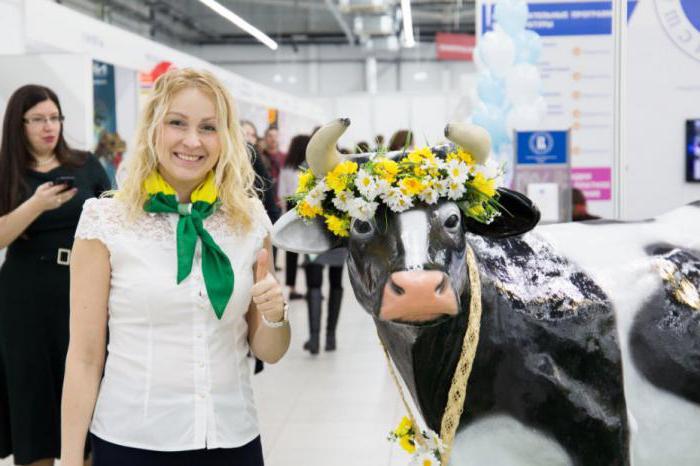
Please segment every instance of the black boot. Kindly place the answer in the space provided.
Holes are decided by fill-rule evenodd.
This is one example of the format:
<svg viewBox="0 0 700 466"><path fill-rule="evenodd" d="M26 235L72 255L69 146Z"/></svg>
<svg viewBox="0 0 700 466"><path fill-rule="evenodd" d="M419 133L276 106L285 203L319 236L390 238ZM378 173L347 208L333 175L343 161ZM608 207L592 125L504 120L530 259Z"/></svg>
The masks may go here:
<svg viewBox="0 0 700 466"><path fill-rule="evenodd" d="M326 331L326 340L325 351L334 351L336 348L336 336L335 334L339 316L343 293L343 288L338 288L334 289L331 289L329 298Z"/></svg>
<svg viewBox="0 0 700 466"><path fill-rule="evenodd" d="M313 288L308 290L307 297L310 339L304 344L304 349L309 351L313 355L318 354L320 345L319 339L320 337L320 330L321 310L322 300L320 288Z"/></svg>

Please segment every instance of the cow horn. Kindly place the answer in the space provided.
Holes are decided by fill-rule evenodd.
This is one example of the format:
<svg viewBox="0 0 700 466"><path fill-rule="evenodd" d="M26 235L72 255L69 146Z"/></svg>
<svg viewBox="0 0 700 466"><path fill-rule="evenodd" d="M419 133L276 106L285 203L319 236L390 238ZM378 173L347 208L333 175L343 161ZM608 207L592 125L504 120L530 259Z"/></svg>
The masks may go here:
<svg viewBox="0 0 700 466"><path fill-rule="evenodd" d="M306 160L313 173L316 178L321 178L331 171L341 162L342 156L338 152L336 148L337 141L340 137L347 129L350 124L350 118L339 118L328 123L316 131L311 138L307 146L306 153Z"/></svg>
<svg viewBox="0 0 700 466"><path fill-rule="evenodd" d="M444 134L448 139L468 152L472 154L476 163L482 164L488 160L491 147L491 140L488 132L482 127L465 123L451 123L445 126Z"/></svg>

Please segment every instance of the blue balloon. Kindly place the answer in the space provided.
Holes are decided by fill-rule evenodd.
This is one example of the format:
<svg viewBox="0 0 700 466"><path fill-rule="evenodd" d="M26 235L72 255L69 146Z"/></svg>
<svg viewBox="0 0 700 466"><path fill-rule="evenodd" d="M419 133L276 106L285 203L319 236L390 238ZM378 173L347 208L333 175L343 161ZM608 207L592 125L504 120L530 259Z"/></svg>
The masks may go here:
<svg viewBox="0 0 700 466"><path fill-rule="evenodd" d="M488 73L481 73L478 78L477 83L477 93L479 97L484 103L499 106L504 102L506 96L505 93L505 83L503 79L495 78Z"/></svg>
<svg viewBox="0 0 700 466"><path fill-rule="evenodd" d="M513 37L515 43L516 51L516 63L525 63L536 64L540 56L542 49L542 44L540 36L535 32L531 30L525 30Z"/></svg>
<svg viewBox="0 0 700 466"><path fill-rule="evenodd" d="M491 138L493 148L500 147L500 145L510 141L510 137L508 133L505 120L507 114L503 108L492 105L486 105L485 108L479 109L472 115L472 120L473 124L483 127L489 134Z"/></svg>
<svg viewBox="0 0 700 466"><path fill-rule="evenodd" d="M501 0L495 5L494 18L496 21L509 35L513 36L522 31L526 26L528 15L528 8L525 0Z"/></svg>

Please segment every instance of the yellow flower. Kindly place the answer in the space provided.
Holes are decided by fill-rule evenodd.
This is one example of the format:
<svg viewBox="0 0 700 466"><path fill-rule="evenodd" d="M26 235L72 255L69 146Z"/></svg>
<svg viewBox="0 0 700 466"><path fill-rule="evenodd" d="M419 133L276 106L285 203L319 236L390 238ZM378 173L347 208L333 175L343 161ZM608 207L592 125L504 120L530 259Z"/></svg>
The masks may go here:
<svg viewBox="0 0 700 466"><path fill-rule="evenodd" d="M430 459L424 459L422 465L423 466L432 466L433 463L432 462Z"/></svg>
<svg viewBox="0 0 700 466"><path fill-rule="evenodd" d="M390 183L394 181L399 171L399 167L398 163L390 159L382 158L375 163L374 168L374 173L378 175L382 179Z"/></svg>
<svg viewBox="0 0 700 466"><path fill-rule="evenodd" d="M311 169L307 169L307 170L300 174L298 181L298 186L296 192L297 194L307 192L313 183L314 179L313 173Z"/></svg>
<svg viewBox="0 0 700 466"><path fill-rule="evenodd" d="M479 191L486 195L490 197L494 196L496 192L495 184L495 180L491 179L486 179L481 173L477 173L475 177L471 182L472 186Z"/></svg>
<svg viewBox="0 0 700 466"><path fill-rule="evenodd" d="M336 166L331 173L335 173L337 175L347 175L356 173L358 169L358 166L356 162L348 161L344 161Z"/></svg>
<svg viewBox="0 0 700 466"><path fill-rule="evenodd" d="M447 157L447 161L455 159L460 160L469 165L474 165L474 161L473 157L470 153L466 152L461 148L456 148L458 149L454 152L449 153Z"/></svg>
<svg viewBox="0 0 700 466"><path fill-rule="evenodd" d="M349 230L349 219L345 218L341 218L333 215L326 215L326 224L331 232L337 236L344 237L348 237L349 235L348 228Z"/></svg>
<svg viewBox="0 0 700 466"><path fill-rule="evenodd" d="M336 194L346 189L348 183L347 176L337 174L333 171L326 176L326 183Z"/></svg>
<svg viewBox="0 0 700 466"><path fill-rule="evenodd" d="M413 177L409 177L401 180L399 184L401 189L405 194L410 196L418 194L422 192L426 187L418 178Z"/></svg>
<svg viewBox="0 0 700 466"><path fill-rule="evenodd" d="M413 428L412 422L408 417L404 416L395 431L396 436L401 437L407 436Z"/></svg>
<svg viewBox="0 0 700 466"><path fill-rule="evenodd" d="M336 194L346 189L350 180L351 176L357 172L358 166L356 162L346 161L337 165L326 177L326 183Z"/></svg>
<svg viewBox="0 0 700 466"><path fill-rule="evenodd" d="M402 449L411 454L415 452L416 448L415 444L412 438L407 436L405 436L400 438L399 445L400 445Z"/></svg>
<svg viewBox="0 0 700 466"><path fill-rule="evenodd" d="M320 215L324 212L320 206L312 206L305 200L297 205L297 211L300 216L306 218L311 219L318 215Z"/></svg>
<svg viewBox="0 0 700 466"><path fill-rule="evenodd" d="M408 159L412 163L416 164L420 164L424 160L434 160L434 155L431 150L427 147L422 147L424 148L417 149L409 153L404 160Z"/></svg>
<svg viewBox="0 0 700 466"><path fill-rule="evenodd" d="M469 214L475 217L479 217L486 213L482 203L477 203L472 205L467 209L467 210Z"/></svg>

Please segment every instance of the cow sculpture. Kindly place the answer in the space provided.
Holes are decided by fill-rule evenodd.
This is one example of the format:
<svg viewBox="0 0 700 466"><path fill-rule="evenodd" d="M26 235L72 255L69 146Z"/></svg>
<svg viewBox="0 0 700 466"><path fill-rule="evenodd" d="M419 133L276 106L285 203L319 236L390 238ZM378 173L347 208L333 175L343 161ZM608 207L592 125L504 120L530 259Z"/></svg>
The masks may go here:
<svg viewBox="0 0 700 466"><path fill-rule="evenodd" d="M540 213L524 195L499 188L498 207L502 213L487 224L470 219L456 203L447 199L418 204L398 214L380 204L371 219L353 219L346 239L331 234L319 219L303 219L292 210L275 225L273 241L281 248L304 253L321 253L336 247L348 247L348 273L358 302L373 318L381 340L427 426L438 433L469 319L471 294L467 255L473 249L481 282L480 337L450 458L451 465L693 465L700 464L700 217L700 204L692 204L655 219L629 223L598 221L593 223L540 226L533 231ZM334 146L350 122L341 118L321 128L310 142L306 159L316 178L322 178L342 161ZM448 124L445 136L456 144L431 147L436 158L459 146L483 163L490 150L488 136L477 127ZM352 159L361 163L376 154L365 154ZM404 156L399 152L382 155L390 159Z"/></svg>

